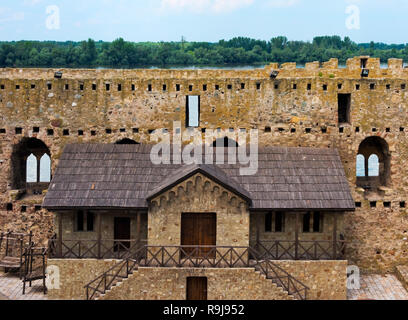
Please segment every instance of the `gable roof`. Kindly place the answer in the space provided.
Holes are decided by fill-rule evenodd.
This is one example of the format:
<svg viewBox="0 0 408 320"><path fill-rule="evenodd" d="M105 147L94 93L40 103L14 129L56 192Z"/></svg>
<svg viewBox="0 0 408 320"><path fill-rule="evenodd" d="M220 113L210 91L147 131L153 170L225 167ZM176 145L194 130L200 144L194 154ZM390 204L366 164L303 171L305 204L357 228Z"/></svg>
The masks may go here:
<svg viewBox="0 0 408 320"><path fill-rule="evenodd" d="M214 165L198 164L191 165L185 165L178 169L173 171L169 177L160 182L153 186L151 191L147 194L146 199L150 200L161 194L167 190L198 173L202 174L244 199L251 203L251 196L248 191L241 187L239 183L233 179L227 176L223 170Z"/></svg>
<svg viewBox="0 0 408 320"><path fill-rule="evenodd" d="M199 169L178 164L164 165L154 165L150 159L150 145L75 144L65 147L43 203L44 207L51 210L57 210L81 208L123 208L146 209L148 205L148 199L157 191L175 183L184 173L188 174ZM223 164L200 166L201 170L220 182L252 200L251 210L332 210L347 211L356 210L338 151L333 149L268 147L259 149L258 173L252 176L240 176L240 164Z"/></svg>

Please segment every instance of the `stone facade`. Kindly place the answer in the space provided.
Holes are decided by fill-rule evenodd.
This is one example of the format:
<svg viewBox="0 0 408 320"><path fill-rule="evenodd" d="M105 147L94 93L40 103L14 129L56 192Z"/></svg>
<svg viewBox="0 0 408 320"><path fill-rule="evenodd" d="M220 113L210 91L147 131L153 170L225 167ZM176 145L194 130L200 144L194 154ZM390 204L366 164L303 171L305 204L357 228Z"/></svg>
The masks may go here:
<svg viewBox="0 0 408 320"><path fill-rule="evenodd" d="M217 223L216 228L216 246L248 247L249 243L249 217L248 204L239 197L201 174L197 174L152 200L148 218L148 241L149 245L181 245L181 213L216 213L216 219Z"/></svg>
<svg viewBox="0 0 408 320"><path fill-rule="evenodd" d="M281 267L298 280L300 281L310 288L308 295L308 299L313 300L347 300L347 261L275 261L275 263Z"/></svg>
<svg viewBox="0 0 408 320"><path fill-rule="evenodd" d="M60 283L59 284L59 288L48 288L48 298L52 300L86 300L86 293L84 286L96 278L96 277L112 267L120 261L114 260L100 260L86 259L80 260L76 259L72 260L62 259L48 259L47 264L48 268L53 268L53 270L59 270L59 274L53 274L53 276L59 276Z"/></svg>
<svg viewBox="0 0 408 320"><path fill-rule="evenodd" d="M208 300L288 300L292 298L258 272L251 268L223 269L166 268L139 268L127 279L100 298L106 300L186 300L186 277L208 277ZM310 287L307 299L322 300L341 300L346 299L346 273L347 261L273 261L290 271L298 279ZM61 285L60 289L49 289L49 295L50 299L81 300L85 299L85 292L84 285L93 280L96 275L100 275L115 264L116 260L68 260L50 259L48 264L59 268Z"/></svg>
<svg viewBox="0 0 408 320"><path fill-rule="evenodd" d="M335 59L325 63L308 63L302 70L290 63L280 65L272 64L264 69L244 70L63 70L63 79L54 79L54 69L0 69L0 76L0 224L1 228L19 231L34 231L35 241L44 243L53 232L52 214L41 210L42 196L20 197L21 192L14 190L12 180L13 165L12 160L13 148L24 137L34 137L44 142L49 148L54 171L65 144L71 143L92 142L112 143L124 138L129 138L141 143L149 143L151 130L161 128L172 129L173 121L179 121L185 127L187 95L200 95L200 127L210 129L222 128L259 129L259 143L266 146L270 145L334 148L339 150L355 201L358 205L356 212L344 215L344 234L349 243L348 258L350 262L370 271L393 271L395 266L408 263L408 210L406 206L408 187L406 183L408 172L406 160L408 154L407 93L408 71L399 59L390 59L388 69L381 69L379 59L369 58L366 65L370 75L366 78L361 77L361 57L348 60L346 68L339 68ZM390 161L390 176L385 186L380 187L380 192L367 193L356 185L356 159L360 144L372 135L384 139L388 145ZM338 97L340 93L351 94L349 122L338 125ZM270 70L280 71L276 80L270 77Z"/></svg>

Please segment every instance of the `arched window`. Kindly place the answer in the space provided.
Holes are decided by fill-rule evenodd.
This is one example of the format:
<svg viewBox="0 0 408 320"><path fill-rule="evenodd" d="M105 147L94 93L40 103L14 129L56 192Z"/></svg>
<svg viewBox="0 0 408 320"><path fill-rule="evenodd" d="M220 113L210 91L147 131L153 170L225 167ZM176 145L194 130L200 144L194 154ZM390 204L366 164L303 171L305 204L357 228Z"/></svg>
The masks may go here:
<svg viewBox="0 0 408 320"><path fill-rule="evenodd" d="M49 183L51 180L51 160L48 154L45 154L41 157L40 162L40 180L38 180L42 183Z"/></svg>
<svg viewBox="0 0 408 320"><path fill-rule="evenodd" d="M11 175L12 188L15 190L24 190L30 194L40 194L47 188L51 178L51 165L50 152L45 143L38 139L34 138L23 138L19 143L13 146L11 158L12 176Z"/></svg>
<svg viewBox="0 0 408 320"><path fill-rule="evenodd" d="M365 177L365 157L363 155L359 154L358 156L357 154L356 171L356 176L359 177Z"/></svg>
<svg viewBox="0 0 408 320"><path fill-rule="evenodd" d="M114 144L123 145L135 145L139 144L139 143L133 140L126 138L123 139L118 141Z"/></svg>
<svg viewBox="0 0 408 320"><path fill-rule="evenodd" d="M214 141L213 146L214 147L235 148L233 147L238 148L239 146L237 142L233 140L228 138L229 137L223 137L225 138L221 138Z"/></svg>
<svg viewBox="0 0 408 320"><path fill-rule="evenodd" d="M379 175L379 159L377 155L373 154L369 157L368 164L368 176L371 177L378 177Z"/></svg>
<svg viewBox="0 0 408 320"><path fill-rule="evenodd" d="M36 183L37 181L37 158L33 155L35 154L29 154L31 155L27 158L26 165L26 182L29 183Z"/></svg>
<svg viewBox="0 0 408 320"><path fill-rule="evenodd" d="M359 147L357 159L357 185L367 190L378 190L378 186L387 186L390 184L391 162L391 157L388 144L385 140L379 137L369 137L362 142ZM364 159L364 167L362 164L362 159ZM363 167L364 169L364 175L363 172Z"/></svg>

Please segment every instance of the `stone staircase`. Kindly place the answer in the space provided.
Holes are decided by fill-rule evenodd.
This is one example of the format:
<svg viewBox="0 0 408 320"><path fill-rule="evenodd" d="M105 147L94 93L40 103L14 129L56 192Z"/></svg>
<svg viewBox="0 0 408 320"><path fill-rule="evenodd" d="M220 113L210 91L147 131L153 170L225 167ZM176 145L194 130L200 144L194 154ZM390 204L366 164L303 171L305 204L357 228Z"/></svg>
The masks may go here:
<svg viewBox="0 0 408 320"><path fill-rule="evenodd" d="M146 273L156 272L155 268L142 268L142 275L137 268L129 275L129 277L115 282L104 294L97 294L93 300L151 300L154 295L153 293L148 293L148 289L153 290L149 286L148 280L146 280ZM273 300L296 300L296 298L270 279L260 271L255 268L245 268L246 271L250 269L252 274L250 279L253 287L260 291L258 294L261 293L257 299L265 299L267 300L273 298ZM145 290L140 290L144 281ZM184 299L184 296L178 296L179 300ZM166 294L161 297L166 300ZM236 300L241 300L241 296ZM210 269L207 273L211 273ZM156 285L156 289L160 288ZM224 289L228 290L228 286ZM231 298L230 295L228 301Z"/></svg>

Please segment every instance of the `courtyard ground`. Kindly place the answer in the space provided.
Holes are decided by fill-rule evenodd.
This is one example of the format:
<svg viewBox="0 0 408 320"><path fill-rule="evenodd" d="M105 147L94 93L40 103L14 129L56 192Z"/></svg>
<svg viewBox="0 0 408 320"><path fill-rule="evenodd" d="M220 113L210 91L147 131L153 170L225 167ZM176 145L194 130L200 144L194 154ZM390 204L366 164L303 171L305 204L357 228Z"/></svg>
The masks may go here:
<svg viewBox="0 0 408 320"><path fill-rule="evenodd" d="M360 282L360 289L352 290L348 290L348 300L408 300L408 293L401 283L395 275L362 275ZM42 293L42 281L37 281L33 282L33 286L30 289L27 285L26 291L26 295L22 295L22 282L17 276L0 273L0 300L47 300L47 296Z"/></svg>

